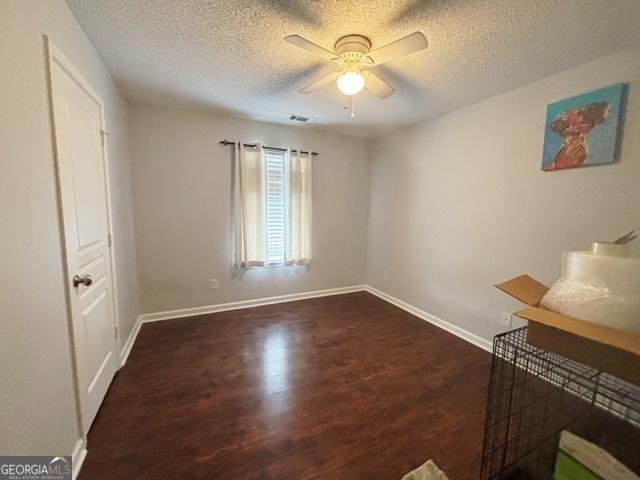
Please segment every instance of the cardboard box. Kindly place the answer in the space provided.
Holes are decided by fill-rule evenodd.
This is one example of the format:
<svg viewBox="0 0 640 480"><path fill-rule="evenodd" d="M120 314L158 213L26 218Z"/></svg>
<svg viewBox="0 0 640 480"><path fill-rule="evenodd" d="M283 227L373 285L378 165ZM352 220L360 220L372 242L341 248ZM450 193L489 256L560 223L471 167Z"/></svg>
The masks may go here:
<svg viewBox="0 0 640 480"><path fill-rule="evenodd" d="M528 321L528 342L533 345L566 357L636 384L640 384L640 335L630 333L599 325L547 310L539 304L549 288L527 275L522 275L495 286L528 306L514 314Z"/></svg>

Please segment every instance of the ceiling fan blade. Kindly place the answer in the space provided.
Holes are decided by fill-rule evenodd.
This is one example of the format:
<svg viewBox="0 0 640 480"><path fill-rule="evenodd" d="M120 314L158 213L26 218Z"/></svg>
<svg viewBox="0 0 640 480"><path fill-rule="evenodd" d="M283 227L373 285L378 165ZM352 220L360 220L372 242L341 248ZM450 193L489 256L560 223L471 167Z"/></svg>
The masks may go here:
<svg viewBox="0 0 640 480"><path fill-rule="evenodd" d="M395 92L394 88L393 88L373 73L373 72L368 71L363 73L365 77L365 88L380 98L383 99L387 98Z"/></svg>
<svg viewBox="0 0 640 480"><path fill-rule="evenodd" d="M328 60L331 60L337 57L335 53L328 50L307 40L302 37L298 35L292 35L285 37L285 41L297 46L310 52L320 56Z"/></svg>
<svg viewBox="0 0 640 480"><path fill-rule="evenodd" d="M322 87L327 85L336 80L339 76L341 72L337 71L323 77L315 81L309 85L297 91L302 94L310 93Z"/></svg>
<svg viewBox="0 0 640 480"><path fill-rule="evenodd" d="M395 41L374 50L369 53L369 57L373 59L376 65L404 56L411 53L426 49L429 46L425 35L421 32L415 32Z"/></svg>

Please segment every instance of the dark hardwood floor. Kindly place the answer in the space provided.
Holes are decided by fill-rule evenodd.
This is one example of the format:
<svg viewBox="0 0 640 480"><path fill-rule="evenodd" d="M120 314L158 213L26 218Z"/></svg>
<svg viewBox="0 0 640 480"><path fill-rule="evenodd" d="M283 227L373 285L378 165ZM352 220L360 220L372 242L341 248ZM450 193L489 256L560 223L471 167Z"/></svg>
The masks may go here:
<svg viewBox="0 0 640 480"><path fill-rule="evenodd" d="M336 479L399 480L404 474L431 458L454 480L478 479L490 354L370 294L361 292L147 324L142 328L128 362L117 374L90 432L87 457L79 480L156 479Z"/></svg>

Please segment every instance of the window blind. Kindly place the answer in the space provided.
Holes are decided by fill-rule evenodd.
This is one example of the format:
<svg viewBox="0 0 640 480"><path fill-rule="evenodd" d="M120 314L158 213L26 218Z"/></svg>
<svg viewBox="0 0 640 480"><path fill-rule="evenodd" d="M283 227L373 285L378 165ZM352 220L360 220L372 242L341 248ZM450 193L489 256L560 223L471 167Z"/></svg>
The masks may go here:
<svg viewBox="0 0 640 480"><path fill-rule="evenodd" d="M271 265L283 264L285 260L285 234L286 230L285 189L285 152L266 150L265 155L266 224L267 263Z"/></svg>

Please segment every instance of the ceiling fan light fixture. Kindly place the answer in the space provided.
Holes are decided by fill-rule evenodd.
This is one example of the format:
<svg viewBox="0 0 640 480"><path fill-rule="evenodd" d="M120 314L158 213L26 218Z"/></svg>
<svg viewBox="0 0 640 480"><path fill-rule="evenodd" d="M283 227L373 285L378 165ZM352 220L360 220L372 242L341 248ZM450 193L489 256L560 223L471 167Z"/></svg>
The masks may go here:
<svg viewBox="0 0 640 480"><path fill-rule="evenodd" d="M347 96L351 97L352 105L355 97L366 85L366 89L381 99L385 99L395 92L394 88L377 76L371 68L389 61L426 49L428 45L425 35L418 31L373 50L370 40L366 37L358 34L351 34L339 38L335 44L333 51L322 47L298 35L290 35L285 37L285 41L332 62L338 69L297 91L301 94L308 94L328 85L335 81L340 92Z"/></svg>
<svg viewBox="0 0 640 480"><path fill-rule="evenodd" d="M359 71L348 71L343 73L338 77L337 82L338 89L344 94L348 96L353 96L360 92L363 88L365 83L365 79Z"/></svg>

